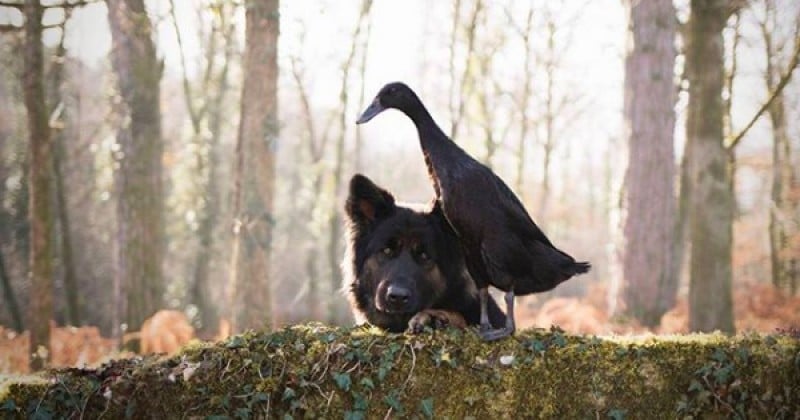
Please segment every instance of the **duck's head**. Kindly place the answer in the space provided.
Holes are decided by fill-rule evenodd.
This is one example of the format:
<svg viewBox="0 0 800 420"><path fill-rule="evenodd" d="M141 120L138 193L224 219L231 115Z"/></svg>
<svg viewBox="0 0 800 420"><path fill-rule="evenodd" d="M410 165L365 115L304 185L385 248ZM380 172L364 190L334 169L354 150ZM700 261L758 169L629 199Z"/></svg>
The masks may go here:
<svg viewBox="0 0 800 420"><path fill-rule="evenodd" d="M413 91L408 86L401 82L392 82L384 86L379 92L368 107L360 116L356 122L358 124L362 124L367 122L385 110L390 108L394 108L403 111L408 110L418 100Z"/></svg>

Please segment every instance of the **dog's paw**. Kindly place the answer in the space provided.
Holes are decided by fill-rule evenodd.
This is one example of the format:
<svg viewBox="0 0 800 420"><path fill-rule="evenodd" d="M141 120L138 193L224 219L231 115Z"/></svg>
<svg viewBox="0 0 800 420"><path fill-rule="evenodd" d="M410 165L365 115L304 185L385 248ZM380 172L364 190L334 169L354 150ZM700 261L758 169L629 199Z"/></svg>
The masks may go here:
<svg viewBox="0 0 800 420"><path fill-rule="evenodd" d="M463 329L467 326L466 322L462 316L458 313L444 310L426 309L415 314L409 321L407 332L414 334L419 334L425 331L426 327L434 330L452 327Z"/></svg>

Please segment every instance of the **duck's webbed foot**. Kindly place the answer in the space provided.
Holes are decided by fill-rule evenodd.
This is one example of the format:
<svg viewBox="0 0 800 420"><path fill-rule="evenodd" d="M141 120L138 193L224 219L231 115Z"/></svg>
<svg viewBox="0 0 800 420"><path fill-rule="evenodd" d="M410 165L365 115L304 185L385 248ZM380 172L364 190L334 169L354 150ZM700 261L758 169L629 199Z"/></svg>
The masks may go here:
<svg viewBox="0 0 800 420"><path fill-rule="evenodd" d="M489 323L488 318L488 314L486 311L486 302L488 298L488 289L481 289L480 293L481 311L481 324L479 332L479 336L485 341L495 341L513 335L515 331L514 310L514 294L512 290L505 293L506 313L506 324L504 328L497 329L493 329Z"/></svg>

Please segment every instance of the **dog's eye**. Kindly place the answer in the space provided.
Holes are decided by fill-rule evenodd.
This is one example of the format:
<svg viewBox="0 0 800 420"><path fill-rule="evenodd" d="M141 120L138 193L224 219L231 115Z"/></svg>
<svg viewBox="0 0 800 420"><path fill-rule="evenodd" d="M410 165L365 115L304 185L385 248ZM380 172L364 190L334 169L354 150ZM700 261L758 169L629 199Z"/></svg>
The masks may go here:
<svg viewBox="0 0 800 420"><path fill-rule="evenodd" d="M428 261L430 258L427 252L423 251L420 251L418 255L421 260L424 261Z"/></svg>
<svg viewBox="0 0 800 420"><path fill-rule="evenodd" d="M383 254L388 256L392 254L393 253L393 249L391 247L387 246L383 248L382 251Z"/></svg>

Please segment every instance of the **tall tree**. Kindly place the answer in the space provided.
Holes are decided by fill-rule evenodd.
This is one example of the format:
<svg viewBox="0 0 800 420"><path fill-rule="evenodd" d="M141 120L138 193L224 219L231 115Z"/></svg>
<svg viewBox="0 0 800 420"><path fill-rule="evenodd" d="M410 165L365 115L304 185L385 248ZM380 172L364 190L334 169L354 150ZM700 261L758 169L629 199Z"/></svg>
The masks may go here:
<svg viewBox="0 0 800 420"><path fill-rule="evenodd" d="M534 74L533 59L534 57L532 41L534 10L533 4L530 4L524 19L524 26L519 26L514 24L514 15L509 11L507 11L509 21L521 39L524 50L524 57L522 90L518 98L515 102L520 121L520 129L516 146L516 157L515 192L523 197L525 196L524 182L524 178L526 158L526 145L528 141L528 135L532 130L531 118L529 118L529 107L533 89L533 80Z"/></svg>
<svg viewBox="0 0 800 420"><path fill-rule="evenodd" d="M182 68L184 100L189 114L192 128L192 142L197 145L196 166L201 190L199 200L197 237L198 245L193 264L188 300L197 308L200 328L209 333L218 323L217 310L211 297L209 283L214 252L215 232L220 214L219 188L220 142L222 136L224 103L229 90L230 63L235 49L233 16L236 6L225 2L216 1L207 6L211 16L211 28L200 38L205 38L204 51L205 66L198 86L192 87L188 73L185 51L176 13L174 0L170 0L171 17L179 48ZM202 96L195 93L202 92Z"/></svg>
<svg viewBox="0 0 800 420"><path fill-rule="evenodd" d="M0 246L0 294L3 298L2 300L3 306L11 320L11 325L18 333L23 331L23 319L16 293L13 287L8 269L5 262L4 249ZM13 215L0 203L0 243L12 243L12 236L9 227L13 225ZM0 115L11 115L12 109L9 92L7 92L5 80L0 80ZM0 197L10 197L12 193L6 184L9 174L7 163L0 158ZM6 140L12 138L13 129L7 124L0 124L0 151L6 151Z"/></svg>
<svg viewBox="0 0 800 420"><path fill-rule="evenodd" d="M624 298L627 313L649 327L656 327L660 322L661 316L674 305L678 285L672 260L676 203L674 189L675 174L673 137L675 121L674 107L676 99L673 72L676 57L675 38L675 10L671 0L656 0L644 2L627 2L632 45L626 58L624 114L627 124L629 162L625 178L625 201L626 215L624 223L625 246L623 260L624 280Z"/></svg>
<svg viewBox="0 0 800 420"><path fill-rule="evenodd" d="M62 95L62 85L67 57L65 45L66 35L65 27L72 10L68 9L65 12L65 19L59 27L61 33L55 51L56 56L50 69L50 86L49 90L50 98L51 120L54 124L52 159L55 194L56 200L55 204L60 240L58 244L60 252L59 257L63 270L63 281L66 300L66 318L68 323L75 326L82 325L83 321L82 310L82 300L80 296L73 249L71 222L66 196L67 192L63 168L67 163L67 156L65 144L67 140L67 134L63 123L57 123L56 120L65 120L65 107Z"/></svg>
<svg viewBox="0 0 800 420"><path fill-rule="evenodd" d="M349 118L346 111L350 105L349 90L350 72L356 68L356 54L360 45L365 45L366 39L360 36L363 30L372 5L372 0L362 0L359 16L351 39L353 40L342 68L343 73L339 92L340 106L337 136L334 143L333 194L332 206L329 216L329 230L330 234L328 246L328 260L330 269L331 287L332 294L341 287L341 274L340 270L342 237L340 212L341 202L339 198L343 176L345 143ZM342 299L330 299L328 303L328 320L336 321L337 316L345 311L341 311Z"/></svg>
<svg viewBox="0 0 800 420"><path fill-rule="evenodd" d="M800 256L793 252L790 242L791 236L800 233L792 228L800 208L800 199L791 189L798 181L798 174L792 163L792 149L786 112L784 93L777 88L783 75L791 73L797 65L797 52L800 47L800 15L795 21L794 39L787 40L775 39L778 11L774 0L765 0L765 18L760 25L765 48L766 60L765 83L768 92L773 92L774 98L767 111L773 129L772 156L772 172L771 201L769 217L769 231L772 283L776 287L794 294L800 287ZM789 62L784 64L780 52L793 43L795 54Z"/></svg>
<svg viewBox="0 0 800 420"><path fill-rule="evenodd" d="M325 318L325 307L321 305L319 272L318 265L320 260L318 243L324 242L320 230L313 228L315 218L322 206L319 199L323 192L323 185L324 168L322 164L326 149L331 137L329 127L333 122L333 118L329 118L322 130L317 130L308 87L306 86L305 77L299 57L290 57L292 75L296 85L296 91L299 97L304 123L304 135L298 149L306 147L309 159L307 172L309 172L311 192L308 199L304 215L299 217L308 222L304 223L307 231L303 234L311 240L305 260L305 269L307 285L306 301L307 313L310 319L320 320Z"/></svg>
<svg viewBox="0 0 800 420"><path fill-rule="evenodd" d="M30 162L29 168L30 232L30 283L28 328L30 332L30 370L38 370L46 364L48 359L48 352L39 350L49 348L50 322L53 311L53 274L51 242L54 228L52 211L51 186L51 143L46 104L44 81L44 66L42 36L43 29L42 20L44 9L39 0L26 0L24 7L25 23L24 66L23 83L28 126Z"/></svg>
<svg viewBox="0 0 800 420"><path fill-rule="evenodd" d="M689 83L689 101L687 115L687 153L691 155L690 178L692 185L689 222L691 243L689 301L690 312L689 327L691 331L713 331L734 332L732 305L732 228L735 202L732 183L731 156L723 141L723 128L724 106L722 97L725 75L723 30L729 17L737 7L734 0L691 0L687 35L686 70Z"/></svg>
<svg viewBox="0 0 800 420"><path fill-rule="evenodd" d="M144 320L162 307L163 299L162 257L165 249L164 243L162 162L163 142L161 137L160 86L162 63L157 59L151 24L143 0L106 0L112 38L111 59L116 75L118 88L127 115L123 126L119 128L117 139L120 148L118 170L114 172L117 191L117 260L115 278L118 301L115 306L124 318L114 323L115 334L121 321L133 329L138 329Z"/></svg>
<svg viewBox="0 0 800 420"><path fill-rule="evenodd" d="M477 29L479 20L484 10L483 0L476 0L470 14L462 22L461 10L462 0L455 0L449 51L450 56L449 65L450 78L449 107L451 121L450 134L451 138L458 138L458 132L465 113L465 109L469 98L473 92L469 89L474 82L469 68L474 65ZM463 62L463 68L459 71L456 64L456 50L460 31L464 31L465 56Z"/></svg>
<svg viewBox="0 0 800 420"><path fill-rule="evenodd" d="M246 5L246 42L244 56L240 122L236 150L236 159L234 197L234 213L235 221L231 276L229 280L229 309L236 312L231 315L232 330L237 331L247 328L271 328L271 286L269 268L269 253L272 239L275 172L275 155L279 131L278 120L278 44L280 20L279 15L279 0L260 1L248 1Z"/></svg>

